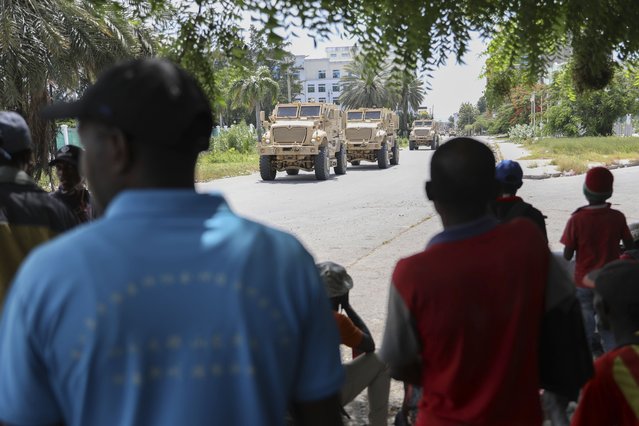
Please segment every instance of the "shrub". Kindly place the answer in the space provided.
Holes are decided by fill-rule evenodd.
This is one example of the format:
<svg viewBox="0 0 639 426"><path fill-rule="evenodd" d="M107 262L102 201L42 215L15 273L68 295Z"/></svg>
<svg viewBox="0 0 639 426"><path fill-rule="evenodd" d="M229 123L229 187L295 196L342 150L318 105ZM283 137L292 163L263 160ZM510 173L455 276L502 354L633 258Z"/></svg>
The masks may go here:
<svg viewBox="0 0 639 426"><path fill-rule="evenodd" d="M570 106L566 104L562 104L558 105L555 105L549 108L546 114L547 121L547 125L545 128L547 134L551 135L572 137L579 135L579 120Z"/></svg>
<svg viewBox="0 0 639 426"><path fill-rule="evenodd" d="M509 139L516 143L522 143L526 141L532 140L534 137L534 129L531 125L525 124L518 124L510 128L509 133Z"/></svg>
<svg viewBox="0 0 639 426"><path fill-rule="evenodd" d="M256 131L249 126L244 122L233 125L228 130L221 130L220 135L212 138L211 150L215 152L224 152L233 149L240 153L251 153L255 152L256 146Z"/></svg>

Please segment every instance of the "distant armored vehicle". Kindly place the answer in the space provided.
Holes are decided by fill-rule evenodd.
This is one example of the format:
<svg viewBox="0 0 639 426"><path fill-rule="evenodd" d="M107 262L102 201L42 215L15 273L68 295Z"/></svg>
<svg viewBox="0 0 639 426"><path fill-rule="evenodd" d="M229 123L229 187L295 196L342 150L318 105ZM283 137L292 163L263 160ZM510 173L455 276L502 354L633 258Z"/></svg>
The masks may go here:
<svg viewBox="0 0 639 426"><path fill-rule="evenodd" d="M433 150L439 148L440 138L437 123L430 119L416 119L413 124L409 137L409 150L415 150L419 148L419 146L428 146Z"/></svg>
<svg viewBox="0 0 639 426"><path fill-rule="evenodd" d="M377 162L379 168L384 169L391 165L399 165L399 146L396 134L398 127L398 115L389 109L381 108L370 108L366 109L357 109L346 111L346 128L347 158L354 165L359 165L361 161Z"/></svg>
<svg viewBox="0 0 639 426"><path fill-rule="evenodd" d="M259 144L260 164L260 174L263 180L274 180L278 171L285 171L290 175L297 175L299 170L314 171L317 180L327 180L330 176L330 167L334 167L335 173L339 175L346 173L347 164L346 145L343 140L344 126L343 112L336 105L323 103L298 103L277 104L269 122L264 120L264 113L260 113L260 118L264 124L266 130Z"/></svg>

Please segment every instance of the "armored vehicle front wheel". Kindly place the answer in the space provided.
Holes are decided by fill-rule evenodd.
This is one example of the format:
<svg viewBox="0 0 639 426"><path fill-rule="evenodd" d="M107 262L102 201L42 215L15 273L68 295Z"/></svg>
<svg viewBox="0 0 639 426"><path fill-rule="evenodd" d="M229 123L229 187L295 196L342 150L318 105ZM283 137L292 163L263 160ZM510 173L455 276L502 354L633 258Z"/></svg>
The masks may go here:
<svg viewBox="0 0 639 426"><path fill-rule="evenodd" d="M439 137L435 137L431 143L431 150L436 150L439 146Z"/></svg>
<svg viewBox="0 0 639 426"><path fill-rule="evenodd" d="M409 150L415 150L417 148L416 145L415 141L411 140L410 142L409 140Z"/></svg>
<svg viewBox="0 0 639 426"><path fill-rule="evenodd" d="M288 175L294 176L299 174L299 169L286 169L287 176Z"/></svg>
<svg viewBox="0 0 639 426"><path fill-rule="evenodd" d="M398 165L399 163L399 155L400 148L399 150L399 145L396 141L392 149L392 156L390 160L390 164L393 165Z"/></svg>
<svg viewBox="0 0 639 426"><path fill-rule="evenodd" d="M330 176L330 161L328 155L328 150L327 146L321 146L318 153L315 157L314 162L315 175L317 180L327 180Z"/></svg>
<svg viewBox="0 0 639 426"><path fill-rule="evenodd" d="M346 147L342 144L340 149L336 154L337 164L334 169L336 175L342 175L346 174L347 168L347 160Z"/></svg>
<svg viewBox="0 0 639 426"><path fill-rule="evenodd" d="M354 160L356 161L352 161L351 163L353 166L357 166L360 165L360 161L358 160Z"/></svg>
<svg viewBox="0 0 639 426"><path fill-rule="evenodd" d="M273 156L261 155L260 158L260 164L259 162L260 170L260 174L262 179L266 181L271 181L275 179L277 171L273 165Z"/></svg>
<svg viewBox="0 0 639 426"><path fill-rule="evenodd" d="M388 148L387 144L382 144L382 146L378 152L377 153L377 157L378 167L381 169L385 169L389 167L389 155Z"/></svg>

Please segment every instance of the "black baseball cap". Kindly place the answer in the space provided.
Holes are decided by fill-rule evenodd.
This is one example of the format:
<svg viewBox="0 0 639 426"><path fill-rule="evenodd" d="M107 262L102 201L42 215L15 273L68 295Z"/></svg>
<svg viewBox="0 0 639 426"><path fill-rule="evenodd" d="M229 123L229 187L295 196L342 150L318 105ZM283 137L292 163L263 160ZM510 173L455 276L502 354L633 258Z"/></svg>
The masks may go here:
<svg viewBox="0 0 639 426"><path fill-rule="evenodd" d="M61 162L65 162L78 167L83 150L81 148L74 145L65 145L59 149L56 153L55 158L49 162L49 166L52 166L56 164Z"/></svg>
<svg viewBox="0 0 639 426"><path fill-rule="evenodd" d="M7 160L11 160L11 155L18 152L32 149L32 141L30 131L26 122L22 116L15 112L11 111L0 111L0 155Z"/></svg>
<svg viewBox="0 0 639 426"><path fill-rule="evenodd" d="M107 70L99 77L95 84L89 87L78 101L67 103L57 103L44 108L41 113L44 118L53 119L76 118L80 120L95 121L116 127L134 141L141 141L174 148L191 148L198 152L208 149L213 122L210 102L194 78L180 67L165 59L148 58L129 61L118 64Z"/></svg>

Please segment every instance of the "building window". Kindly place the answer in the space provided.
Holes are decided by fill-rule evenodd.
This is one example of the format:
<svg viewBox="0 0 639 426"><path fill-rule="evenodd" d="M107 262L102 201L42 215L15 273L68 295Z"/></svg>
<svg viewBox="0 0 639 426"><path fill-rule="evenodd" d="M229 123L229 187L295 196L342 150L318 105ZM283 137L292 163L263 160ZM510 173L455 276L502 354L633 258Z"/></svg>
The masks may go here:
<svg viewBox="0 0 639 426"><path fill-rule="evenodd" d="M336 79L340 78L340 70L333 70L332 73L332 78Z"/></svg>
<svg viewBox="0 0 639 426"><path fill-rule="evenodd" d="M341 54L342 58L346 58L350 57L350 54L347 52Z"/></svg>
<svg viewBox="0 0 639 426"><path fill-rule="evenodd" d="M310 93L314 93L315 91L315 85L313 84L309 84L307 87L307 92Z"/></svg>
<svg viewBox="0 0 639 426"><path fill-rule="evenodd" d="M332 91L334 92L338 92L340 91L340 87L339 83L333 83L332 86Z"/></svg>
<svg viewBox="0 0 639 426"><path fill-rule="evenodd" d="M336 105L340 105L340 103L339 98L334 98L333 103Z"/></svg>
<svg viewBox="0 0 639 426"><path fill-rule="evenodd" d="M331 53L330 56L332 58L337 58L337 54L335 53Z"/></svg>
<svg viewBox="0 0 639 426"><path fill-rule="evenodd" d="M324 84L318 84L318 92L322 93L325 92L326 92L326 85Z"/></svg>
<svg viewBox="0 0 639 426"><path fill-rule="evenodd" d="M326 102L326 98L322 97L320 97L319 100L320 103L324 103Z"/></svg>
<svg viewBox="0 0 639 426"><path fill-rule="evenodd" d="M326 71L324 70L319 70L318 73L318 78L321 79L325 79L326 77Z"/></svg>

